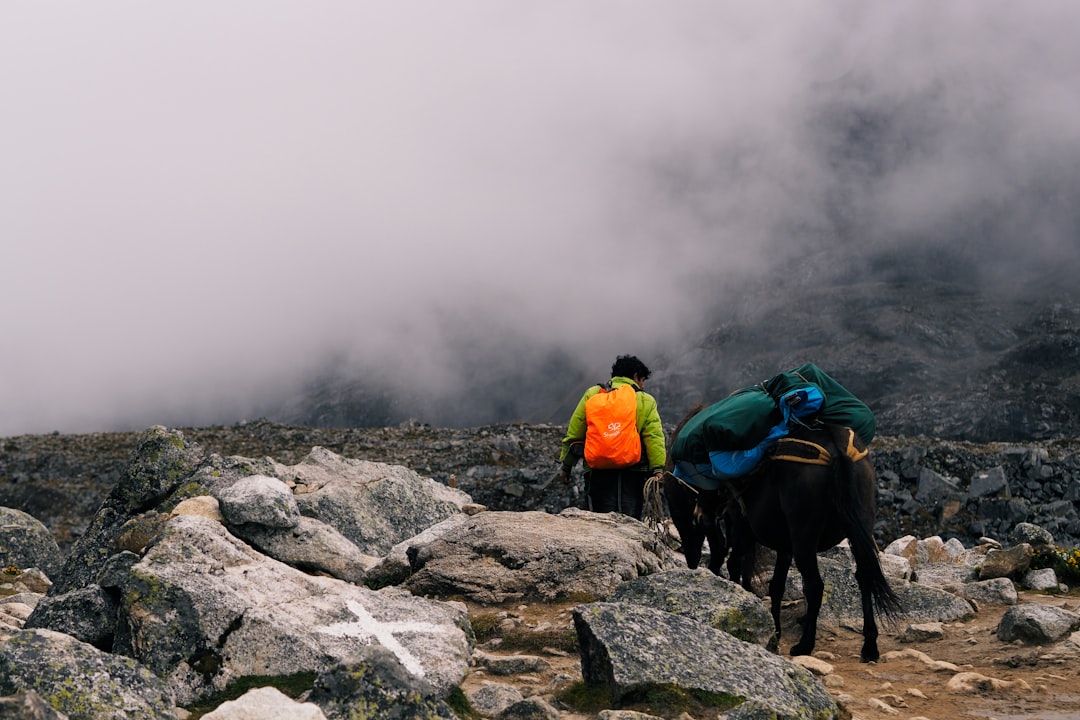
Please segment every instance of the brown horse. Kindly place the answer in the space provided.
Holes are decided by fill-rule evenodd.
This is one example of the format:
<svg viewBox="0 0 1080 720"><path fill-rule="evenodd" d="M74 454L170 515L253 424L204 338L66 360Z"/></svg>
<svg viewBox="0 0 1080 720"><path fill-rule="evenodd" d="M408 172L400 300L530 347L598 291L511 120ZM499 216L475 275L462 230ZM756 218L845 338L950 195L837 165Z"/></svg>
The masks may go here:
<svg viewBox="0 0 1080 720"><path fill-rule="evenodd" d="M864 642L860 658L866 663L879 658L875 609L887 617L899 610L899 599L882 573L872 532L876 513L876 475L865 446L851 429L833 425L806 426L793 423L789 434L778 442L772 454L749 475L727 483L715 492L699 491L668 473L663 488L672 520L680 534L688 566L696 568L701 559L703 541L708 538L712 554L708 568L718 575L728 546L724 531L725 524L733 547L728 566L730 578L749 589L756 542L776 551L776 564L768 587L777 640L779 636L781 602L792 559L803 578L806 609L802 638L790 649L793 656L813 653L824 586L815 556L848 538L856 566L856 577L862 600Z"/></svg>

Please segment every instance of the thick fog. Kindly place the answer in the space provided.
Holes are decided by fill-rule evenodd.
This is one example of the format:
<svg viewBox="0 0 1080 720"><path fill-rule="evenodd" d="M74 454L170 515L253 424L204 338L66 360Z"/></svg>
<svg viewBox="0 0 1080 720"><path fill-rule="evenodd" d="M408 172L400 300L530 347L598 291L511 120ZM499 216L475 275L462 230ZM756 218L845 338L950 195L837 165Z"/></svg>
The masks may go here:
<svg viewBox="0 0 1080 720"><path fill-rule="evenodd" d="M0 158L0 293L4 314L0 360L0 435L231 423L292 402L319 377L345 378L458 408L463 421L506 420L490 407L493 385L563 397L563 372L602 380L616 354L631 351L651 363L694 335L735 284L799 253L834 246L945 249L988 281L1076 259L1080 221L1080 5L1073 2L735 3L575 2L492 2L7 3L0 11Z"/></svg>

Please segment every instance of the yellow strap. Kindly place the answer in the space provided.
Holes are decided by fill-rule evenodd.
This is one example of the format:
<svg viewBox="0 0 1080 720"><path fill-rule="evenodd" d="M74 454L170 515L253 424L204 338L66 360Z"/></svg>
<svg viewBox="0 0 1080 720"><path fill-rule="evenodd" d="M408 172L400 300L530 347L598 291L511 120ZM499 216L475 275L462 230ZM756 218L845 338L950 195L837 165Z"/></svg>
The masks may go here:
<svg viewBox="0 0 1080 720"><path fill-rule="evenodd" d="M819 444L804 440L795 438L785 437L780 440L777 445L777 453L772 457L775 459L804 464L819 465L827 465L831 462L831 457L827 450ZM817 451L816 457L807 457L796 455L781 454L781 448L787 443L797 443L812 448Z"/></svg>
<svg viewBox="0 0 1080 720"><path fill-rule="evenodd" d="M830 455L824 447L815 443L795 438L785 437L779 441L774 459L805 464L820 465L827 465L830 461ZM855 432L848 427L848 440L845 455L853 462L858 462L868 457L869 451L866 447L860 451L855 446ZM782 448L787 443L796 443L813 448L818 452L816 457L806 457L782 453Z"/></svg>
<svg viewBox="0 0 1080 720"><path fill-rule="evenodd" d="M860 453L855 447L854 441L855 435L852 429L848 428L849 437L846 452L847 457L851 459L853 462L857 462L867 457L869 452L868 448L864 448Z"/></svg>
<svg viewBox="0 0 1080 720"><path fill-rule="evenodd" d="M774 456L773 460L779 460L802 464L825 466L829 465L829 460L825 458L805 458L800 456L782 455L779 454Z"/></svg>

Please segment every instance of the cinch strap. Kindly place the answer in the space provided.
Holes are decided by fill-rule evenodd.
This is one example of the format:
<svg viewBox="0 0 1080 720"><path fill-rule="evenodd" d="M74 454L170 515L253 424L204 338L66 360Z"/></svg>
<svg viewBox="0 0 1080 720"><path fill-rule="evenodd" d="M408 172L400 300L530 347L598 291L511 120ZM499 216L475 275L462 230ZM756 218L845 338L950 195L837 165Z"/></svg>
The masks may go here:
<svg viewBox="0 0 1080 720"><path fill-rule="evenodd" d="M831 457L827 450L819 444L795 438L786 437L779 440L773 459L805 464L826 466L830 463Z"/></svg>
<svg viewBox="0 0 1080 720"><path fill-rule="evenodd" d="M869 452L868 448L864 448L860 453L855 447L854 442L855 434L852 429L848 428L848 442L846 452L847 457L854 462L857 462L867 457Z"/></svg>
<svg viewBox="0 0 1080 720"><path fill-rule="evenodd" d="M804 464L819 465L828 465L831 460L829 452L821 445L797 438L785 437L778 441L774 459ZM856 448L854 443L855 435L854 431L848 427L848 440L845 455L853 462L859 462L868 456L869 450L865 448L861 451Z"/></svg>

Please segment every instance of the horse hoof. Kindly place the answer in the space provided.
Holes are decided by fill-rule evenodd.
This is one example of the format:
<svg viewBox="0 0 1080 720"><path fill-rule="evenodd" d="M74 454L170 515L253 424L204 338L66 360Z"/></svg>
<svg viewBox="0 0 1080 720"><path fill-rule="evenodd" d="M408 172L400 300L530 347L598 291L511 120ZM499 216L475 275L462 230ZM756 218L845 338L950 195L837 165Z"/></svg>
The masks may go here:
<svg viewBox="0 0 1080 720"><path fill-rule="evenodd" d="M813 646L806 646L801 643L792 647L790 653L791 656L799 656L808 655L812 654L813 650Z"/></svg>
<svg viewBox="0 0 1080 720"><path fill-rule="evenodd" d="M861 653L861 662L865 663L876 662L880 659L880 655L876 648L870 651L864 649Z"/></svg>

